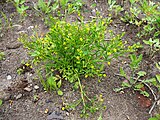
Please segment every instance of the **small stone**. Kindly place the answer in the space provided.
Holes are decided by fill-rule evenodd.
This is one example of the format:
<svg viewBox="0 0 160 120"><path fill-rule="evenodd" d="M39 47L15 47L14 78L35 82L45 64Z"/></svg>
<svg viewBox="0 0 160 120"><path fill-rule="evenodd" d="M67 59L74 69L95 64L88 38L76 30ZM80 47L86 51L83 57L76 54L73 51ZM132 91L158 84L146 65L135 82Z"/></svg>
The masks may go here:
<svg viewBox="0 0 160 120"><path fill-rule="evenodd" d="M28 87L25 87L24 90L28 92L32 91L32 89Z"/></svg>
<svg viewBox="0 0 160 120"><path fill-rule="evenodd" d="M11 75L7 75L7 80L11 80L12 79Z"/></svg>
<svg viewBox="0 0 160 120"><path fill-rule="evenodd" d="M22 26L17 24L12 26L12 27L16 27L19 31L22 27Z"/></svg>
<svg viewBox="0 0 160 120"><path fill-rule="evenodd" d="M35 90L38 90L39 88L38 84L37 86L36 84L34 87Z"/></svg>
<svg viewBox="0 0 160 120"><path fill-rule="evenodd" d="M11 95L8 93L4 91L0 91L0 99L5 100L9 100Z"/></svg>
<svg viewBox="0 0 160 120"><path fill-rule="evenodd" d="M57 119L64 120L63 116L54 111L49 115L47 116L47 120Z"/></svg>
<svg viewBox="0 0 160 120"><path fill-rule="evenodd" d="M157 103L158 106L160 106L160 100L158 100Z"/></svg>
<svg viewBox="0 0 160 120"><path fill-rule="evenodd" d="M19 48L22 44L23 43L17 42L13 43L10 43L5 46L9 49L15 49Z"/></svg>
<svg viewBox="0 0 160 120"><path fill-rule="evenodd" d="M19 93L16 97L16 100L20 99L22 96L21 92L20 95Z"/></svg>
<svg viewBox="0 0 160 120"><path fill-rule="evenodd" d="M69 112L66 112L66 115L69 116Z"/></svg>
<svg viewBox="0 0 160 120"><path fill-rule="evenodd" d="M46 108L44 113L47 114L49 112L48 108L47 110Z"/></svg>
<svg viewBox="0 0 160 120"><path fill-rule="evenodd" d="M33 29L34 27L35 26L30 26L26 29Z"/></svg>

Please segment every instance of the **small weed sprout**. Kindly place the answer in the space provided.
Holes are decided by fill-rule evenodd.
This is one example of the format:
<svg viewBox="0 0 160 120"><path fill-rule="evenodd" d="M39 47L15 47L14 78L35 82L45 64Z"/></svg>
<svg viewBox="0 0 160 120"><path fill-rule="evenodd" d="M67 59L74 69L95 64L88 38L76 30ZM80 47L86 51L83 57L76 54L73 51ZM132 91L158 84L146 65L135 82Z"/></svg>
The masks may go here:
<svg viewBox="0 0 160 120"><path fill-rule="evenodd" d="M0 51L0 61L5 59L5 53Z"/></svg>
<svg viewBox="0 0 160 120"><path fill-rule="evenodd" d="M14 0L14 4L16 8L18 13L22 16L26 16L26 11L29 7L30 6L26 6L24 5L25 1L26 0Z"/></svg>
<svg viewBox="0 0 160 120"><path fill-rule="evenodd" d="M150 96L148 92L144 89L145 86L149 88L152 92L152 93L156 100L156 98L157 98L153 92L153 91L150 86L155 86L158 90L159 92L160 90L160 75L158 74L155 76L149 79L141 79L147 75L148 74L144 71L138 71L139 67L139 65L142 59L142 55L141 55L137 57L135 56L137 55L133 54L130 56L131 60L130 66L131 70L131 74L130 76L128 75L127 74L123 69L124 68L120 68L120 76L124 77L125 79L122 83L121 87L119 88L117 88L113 89L117 92L118 92L127 88L132 88L136 91L137 91L141 92L139 93L147 97L149 97ZM159 70L159 64L157 63L156 65Z"/></svg>

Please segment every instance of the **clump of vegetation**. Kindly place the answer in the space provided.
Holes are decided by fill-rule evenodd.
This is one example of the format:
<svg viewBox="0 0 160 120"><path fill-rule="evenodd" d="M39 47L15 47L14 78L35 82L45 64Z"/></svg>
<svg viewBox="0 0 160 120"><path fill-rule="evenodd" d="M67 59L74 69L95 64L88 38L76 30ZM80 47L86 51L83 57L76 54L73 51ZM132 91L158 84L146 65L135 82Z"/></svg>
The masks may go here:
<svg viewBox="0 0 160 120"><path fill-rule="evenodd" d="M74 89L80 89L81 99L77 101L73 104L62 107L62 110L70 108L74 108L82 102L84 108L81 113L86 113L87 110L93 113L101 109L99 105L102 105L103 99L102 95L90 99L86 94L81 83L81 79L85 77L86 81L88 77L97 77L98 79L107 76L103 69L107 64L108 68L112 62L112 60L129 52L133 52L142 45L138 44L134 44L133 46L127 46L125 41L122 41L122 37L123 37L125 33L118 34L114 34L113 30L108 30L108 25L112 22L111 17L117 17L120 13L124 12L124 16L121 17L121 21L134 25L142 29L137 35L138 38L143 40L144 43L150 46L149 55L152 57L160 51L160 44L159 40L160 32L160 13L159 6L151 1L143 0L129 0L130 4L129 10L125 10L122 6L116 4L116 0L108 0L109 7L108 11L110 17L103 19L99 17L100 13L96 11L97 16L90 21L82 21L84 20L80 13L80 11L83 6L82 0L76 0L72 1L66 0L56 0L52 1L38 0L38 2L34 4L34 10L38 11L45 18L41 18L50 26L49 32L44 36L39 37L37 34L30 37L26 35L21 35L20 40L29 51L29 53L33 58L33 63L39 66L39 74L42 84L46 90L56 90L58 95L63 96L63 90L61 90L62 83L65 81L72 83ZM121 66L120 71L120 76L124 77L125 80L122 84L120 88L115 89L115 91L119 91L123 90L127 88L133 88L133 90L138 91L148 98L150 94L143 88L148 87L150 91L153 95L156 101L159 99L151 88L151 87L155 87L157 91L160 91L160 77L159 73L146 80L147 72L139 70L140 63L142 60L142 55L136 56L135 54L131 54L130 57L131 61L129 65L131 71L131 75L127 75L127 73ZM29 9L29 6L25 5L25 0L15 0L11 2L13 2L15 6L18 13L22 16L26 16L26 10ZM33 68L30 63L25 63L16 71L19 75L29 71ZM69 23L65 21L65 18L72 13L76 13L76 17L80 22L74 21L76 22ZM10 21L2 11L2 15L6 22L6 24L10 25ZM0 60L3 60L5 55L3 52L0 52ZM0 31L2 31L2 21L0 18ZM45 76L41 76L41 71L45 72ZM160 118L156 116L157 117L150 118L150 120ZM102 115L101 113L98 120L102 119ZM156 65L159 70L159 63L158 62ZM34 96L35 102L38 98ZM106 38L106 33L110 34ZM2 100L0 100L0 105L2 104ZM56 17L52 17L54 13Z"/></svg>
<svg viewBox="0 0 160 120"><path fill-rule="evenodd" d="M124 34L115 35L111 30L107 30L107 26L111 23L110 19L99 19L97 20L93 20L88 23L81 22L81 23L78 22L68 23L64 21L55 20L54 22L55 24L50 28L50 32L44 37L45 38L36 36L32 37L30 41L28 41L22 37L20 39L24 44L30 51L30 55L34 57L33 63L38 63L43 62L42 68L44 68L46 72L46 76L47 80L42 82L46 90L57 90L59 95L63 95L63 93L60 89L63 81L66 80L78 86L79 86L82 100L84 107L86 106L85 101L86 94L84 92L81 83L81 77L85 78L98 76L99 77L105 77L106 75L103 70L106 63L109 65L112 60L113 59L123 55L124 53L129 52L134 50L137 46L136 43L134 46L126 47L125 46L121 39ZM105 37L106 32L110 32L110 40L106 40Z"/></svg>
<svg viewBox="0 0 160 120"><path fill-rule="evenodd" d="M156 87L159 92L160 90L160 74L158 74L152 78L148 79L142 79L143 77L147 75L148 74L144 71L140 71L139 68L140 63L142 60L142 54L137 57L135 54L131 54L133 55L130 55L131 61L130 65L129 65L131 69L131 74L130 76L128 75L127 74L123 69L124 68L120 68L120 76L124 77L125 79L122 83L121 88L116 88L115 91L118 91L116 92L123 90L127 88L132 88L136 91L137 91L141 92L139 93L147 97L151 96L150 95L145 89L145 87L148 87L152 93L156 100L157 100L158 96L157 98L158 95L155 94L156 90L155 93L151 88L151 86L155 86L155 89ZM159 69L159 65L157 62L156 67L157 65L157 69Z"/></svg>
<svg viewBox="0 0 160 120"><path fill-rule="evenodd" d="M153 57L154 54L159 52L160 50L160 43L159 39L160 33L159 28L160 30L160 12L159 5L151 1L143 0L130 0L131 6L129 11L125 11L125 15L122 17L121 18L122 21L127 22L128 22L142 28L142 29L137 35L137 37L142 39L143 37L143 42L148 45L150 46L150 48L149 55ZM147 39L144 39L145 38Z"/></svg>

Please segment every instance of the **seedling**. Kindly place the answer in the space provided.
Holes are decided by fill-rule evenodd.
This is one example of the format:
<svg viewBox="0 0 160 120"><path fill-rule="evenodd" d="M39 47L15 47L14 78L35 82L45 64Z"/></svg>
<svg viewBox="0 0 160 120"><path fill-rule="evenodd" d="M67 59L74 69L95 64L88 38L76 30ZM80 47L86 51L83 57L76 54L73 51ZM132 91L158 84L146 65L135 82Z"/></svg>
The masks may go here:
<svg viewBox="0 0 160 120"><path fill-rule="evenodd" d="M5 57L5 53L4 52L0 52L0 62L2 59L3 61Z"/></svg>
<svg viewBox="0 0 160 120"><path fill-rule="evenodd" d="M0 107L3 103L3 102L0 98Z"/></svg>
<svg viewBox="0 0 160 120"><path fill-rule="evenodd" d="M121 6L116 4L116 0L108 0L109 9L107 9L111 12L114 12L115 13L115 17L116 16L121 12L124 10Z"/></svg>
<svg viewBox="0 0 160 120"><path fill-rule="evenodd" d="M30 6L26 6L24 5L25 1L26 0L14 0L14 4L16 8L18 13L22 16L26 16L26 11L29 7Z"/></svg>
<svg viewBox="0 0 160 120"><path fill-rule="evenodd" d="M131 70L132 71L130 76L128 76L126 72L122 69L124 68L120 68L120 76L122 76L126 79L122 82L122 84L120 88L113 89L117 92L118 92L125 89L129 88L133 88L135 91L139 91L140 93L141 94L147 97L149 97L149 93L145 90L145 87L147 87L152 91L152 95L153 93L155 98L156 98L155 93L154 94L150 86L155 86L158 90L159 92L160 90L160 76L158 73L155 77L148 79L140 79L147 75L148 74L144 71L140 71L136 72L138 70L139 66L140 63L142 59L142 55L141 55L137 57L134 54L130 56L131 60L130 66ZM157 68L159 67L158 63L157 65L156 63Z"/></svg>
<svg viewBox="0 0 160 120"><path fill-rule="evenodd" d="M144 43L150 46L150 50L149 53L152 57L156 52L160 51L160 42L158 38L156 39L149 38L151 39L147 40L143 40Z"/></svg>

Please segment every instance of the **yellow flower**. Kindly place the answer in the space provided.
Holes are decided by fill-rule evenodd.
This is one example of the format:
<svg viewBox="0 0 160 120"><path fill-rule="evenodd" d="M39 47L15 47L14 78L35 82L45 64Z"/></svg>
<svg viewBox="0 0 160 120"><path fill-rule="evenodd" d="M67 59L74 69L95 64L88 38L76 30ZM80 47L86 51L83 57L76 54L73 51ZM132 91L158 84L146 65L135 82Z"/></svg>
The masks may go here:
<svg viewBox="0 0 160 120"><path fill-rule="evenodd" d="M77 58L75 59L80 60L80 57L78 56L75 57Z"/></svg>
<svg viewBox="0 0 160 120"><path fill-rule="evenodd" d="M80 41L83 41L82 37L81 39L80 37Z"/></svg>
<svg viewBox="0 0 160 120"><path fill-rule="evenodd" d="M108 66L109 65L112 63L108 62Z"/></svg>
<svg viewBox="0 0 160 120"><path fill-rule="evenodd" d="M28 63L25 64L27 67L31 65Z"/></svg>
<svg viewBox="0 0 160 120"><path fill-rule="evenodd" d="M103 77L106 77L106 74L103 74Z"/></svg>
<svg viewBox="0 0 160 120"><path fill-rule="evenodd" d="M112 21L114 20L110 20L110 23L114 22Z"/></svg>
<svg viewBox="0 0 160 120"><path fill-rule="evenodd" d="M104 100L102 98L98 101L103 102Z"/></svg>
<svg viewBox="0 0 160 120"><path fill-rule="evenodd" d="M92 70L94 67L92 64L91 66Z"/></svg>
<svg viewBox="0 0 160 120"><path fill-rule="evenodd" d="M107 16L111 17L113 15L110 14Z"/></svg>
<svg viewBox="0 0 160 120"><path fill-rule="evenodd" d="M104 95L100 94L100 98L104 97L102 96Z"/></svg>
<svg viewBox="0 0 160 120"><path fill-rule="evenodd" d="M63 42L63 45L66 45L66 42Z"/></svg>
<svg viewBox="0 0 160 120"><path fill-rule="evenodd" d="M65 109L65 107L62 107L62 111L66 110Z"/></svg>
<svg viewBox="0 0 160 120"><path fill-rule="evenodd" d="M110 56L111 54L111 52L107 52L107 55Z"/></svg>
<svg viewBox="0 0 160 120"><path fill-rule="evenodd" d="M114 48L113 51L116 52L117 52L117 49Z"/></svg>
<svg viewBox="0 0 160 120"><path fill-rule="evenodd" d="M73 34L69 33L68 36L71 36Z"/></svg>
<svg viewBox="0 0 160 120"><path fill-rule="evenodd" d="M98 80L99 84L101 81L102 80Z"/></svg>
<svg viewBox="0 0 160 120"><path fill-rule="evenodd" d="M88 78L88 75L85 75L85 78Z"/></svg>
<svg viewBox="0 0 160 120"><path fill-rule="evenodd" d="M102 21L102 25L104 25L104 21Z"/></svg>

